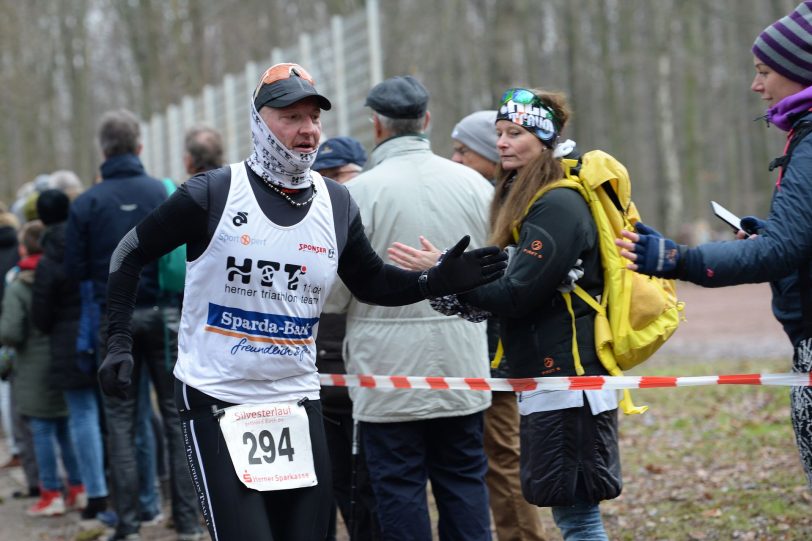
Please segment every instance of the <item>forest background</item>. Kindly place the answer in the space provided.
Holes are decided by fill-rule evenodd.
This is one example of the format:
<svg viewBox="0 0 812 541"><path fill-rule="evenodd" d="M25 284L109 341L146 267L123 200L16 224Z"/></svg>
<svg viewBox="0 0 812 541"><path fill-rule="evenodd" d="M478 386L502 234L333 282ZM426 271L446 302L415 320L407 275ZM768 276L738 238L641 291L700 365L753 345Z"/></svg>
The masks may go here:
<svg viewBox="0 0 812 541"><path fill-rule="evenodd" d="M715 199L737 213L765 215L774 180L766 165L781 152L783 133L755 119L764 114L764 105L749 87L753 77L751 45L758 32L798 4L794 0L414 0L378 0L384 76L412 73L431 91L432 143L435 152L450 156L450 131L456 121L473 110L495 108L503 91L510 86L537 86L567 92L575 113L567 133L583 150L602 148L625 162L633 178L635 199L646 221L686 241L703 240L726 229L710 213L708 200ZM271 48L292 46L300 33L328 29L333 15L349 15L365 8L360 0L29 0L0 0L0 198L10 202L17 187L41 173L71 168L89 185L97 174L101 158L94 136L101 113L124 106L146 119L189 94L199 93L205 84L218 84L225 74L240 71L247 61L267 59Z"/></svg>

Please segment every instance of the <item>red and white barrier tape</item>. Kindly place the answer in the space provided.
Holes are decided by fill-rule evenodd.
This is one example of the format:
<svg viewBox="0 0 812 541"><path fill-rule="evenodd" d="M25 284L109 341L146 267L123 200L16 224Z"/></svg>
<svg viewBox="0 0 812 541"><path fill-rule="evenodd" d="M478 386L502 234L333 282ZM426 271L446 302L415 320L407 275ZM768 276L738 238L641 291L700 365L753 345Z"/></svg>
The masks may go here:
<svg viewBox="0 0 812 541"><path fill-rule="evenodd" d="M586 376L509 379L487 378L390 376L326 374L319 374L321 386L359 387L387 389L414 389L502 391L565 390L578 390L625 389L722 385L812 386L812 374L803 373L749 374L677 377L657 376Z"/></svg>

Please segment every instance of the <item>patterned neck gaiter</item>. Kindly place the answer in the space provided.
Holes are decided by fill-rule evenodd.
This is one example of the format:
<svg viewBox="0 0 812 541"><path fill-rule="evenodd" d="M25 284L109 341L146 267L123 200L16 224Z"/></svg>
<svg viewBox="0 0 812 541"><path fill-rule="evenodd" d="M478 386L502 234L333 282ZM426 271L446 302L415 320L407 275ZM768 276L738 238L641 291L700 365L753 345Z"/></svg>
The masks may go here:
<svg viewBox="0 0 812 541"><path fill-rule="evenodd" d="M312 183L310 167L315 159L318 150L308 153L299 153L286 148L271 131L259 115L252 101L251 106L251 124L253 147L252 153L247 160L247 164L253 171L267 182L281 188L296 189L303 189L309 187Z"/></svg>

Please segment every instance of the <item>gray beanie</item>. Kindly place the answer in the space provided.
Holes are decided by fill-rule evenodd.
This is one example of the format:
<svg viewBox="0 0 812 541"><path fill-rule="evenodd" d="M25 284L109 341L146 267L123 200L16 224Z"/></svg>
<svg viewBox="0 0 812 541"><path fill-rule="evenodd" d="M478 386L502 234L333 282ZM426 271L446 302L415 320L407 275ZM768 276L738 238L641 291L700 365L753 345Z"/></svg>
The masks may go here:
<svg viewBox="0 0 812 541"><path fill-rule="evenodd" d="M488 160L495 163L500 163L499 154L496 147L497 138L495 127L497 111L493 110L483 110L470 114L458 122L452 130L451 137L461 143Z"/></svg>

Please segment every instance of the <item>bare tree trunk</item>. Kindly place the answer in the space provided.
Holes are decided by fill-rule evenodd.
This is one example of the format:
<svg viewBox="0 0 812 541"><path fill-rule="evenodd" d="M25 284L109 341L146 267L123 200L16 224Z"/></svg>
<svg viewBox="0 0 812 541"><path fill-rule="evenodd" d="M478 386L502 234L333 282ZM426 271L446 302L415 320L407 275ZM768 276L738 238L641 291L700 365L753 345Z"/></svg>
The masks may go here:
<svg viewBox="0 0 812 541"><path fill-rule="evenodd" d="M671 65L670 46L672 42L673 31L670 14L670 3L658 3L656 7L657 11L655 15L658 38L658 50L656 86L656 119L659 136L659 152L663 161L664 182L661 206L665 220L665 231L677 233L683 221L683 201L680 183L681 177L674 113L674 102L671 90Z"/></svg>

